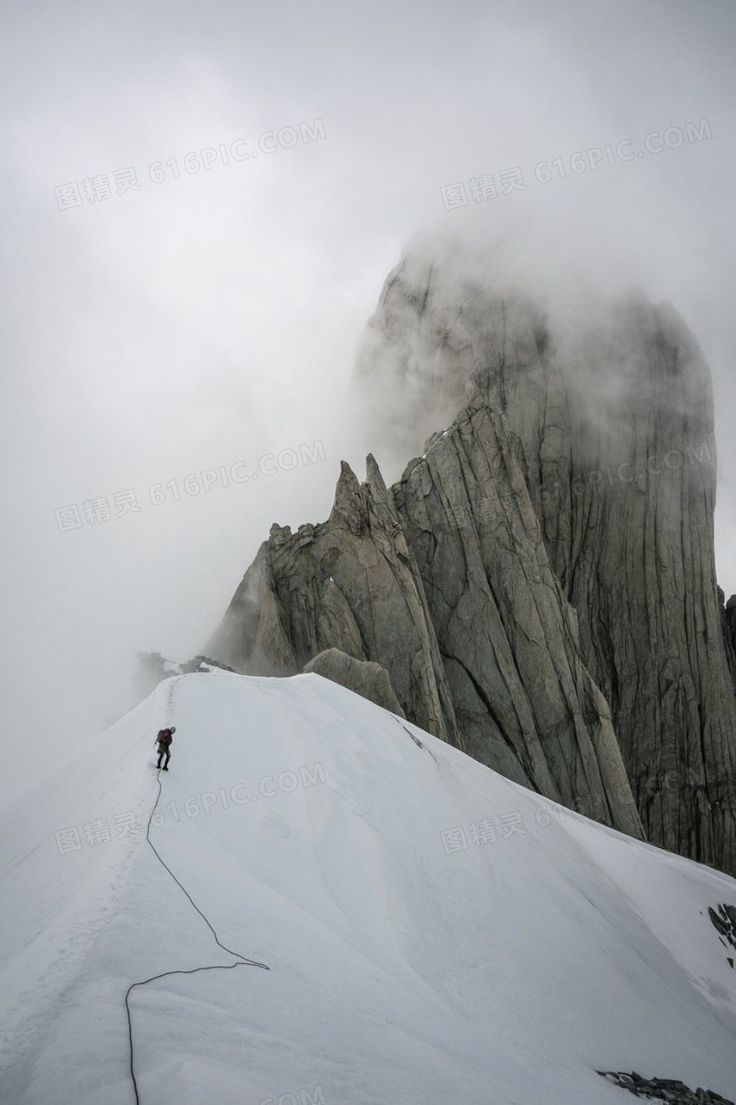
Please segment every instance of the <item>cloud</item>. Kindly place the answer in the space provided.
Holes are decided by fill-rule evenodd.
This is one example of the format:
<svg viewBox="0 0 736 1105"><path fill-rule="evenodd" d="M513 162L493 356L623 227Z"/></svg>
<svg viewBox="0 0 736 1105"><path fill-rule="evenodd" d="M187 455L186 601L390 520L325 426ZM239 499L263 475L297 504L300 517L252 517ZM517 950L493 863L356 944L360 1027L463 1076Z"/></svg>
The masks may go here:
<svg viewBox="0 0 736 1105"><path fill-rule="evenodd" d="M136 652L149 649L191 656L212 631L272 520L294 525L327 516L340 457L359 467L369 447L351 415L349 386L357 345L386 275L413 234L516 232L532 221L566 244L542 259L552 274L567 282L572 259L593 266L602 282L632 276L656 299L670 299L692 327L713 368L720 433L719 568L726 590L736 590L733 407L733 290L734 10L729 3L567 4L374 4L365 9L310 1L260 8L232 3L140 5L15 6L6 16L2 94L7 171L3 183L6 229L2 267L5 351L1 436L5 453L3 695L13 750L6 759L5 789L22 786L41 760L51 764L130 702ZM315 441L324 442L326 462L188 496L182 485L186 476ZM574 173L573 155L707 118L713 139ZM524 172L527 188L446 211L442 187L517 168ZM60 533L54 511L134 488L142 509ZM259 139L319 120L325 137L261 152ZM220 150L240 140L259 157L225 164ZM55 187L78 186L82 205L60 210ZM115 173L134 168L140 187L117 194ZM154 505L150 488L168 486L167 501ZM205 170L201 152L213 148L219 158Z"/></svg>

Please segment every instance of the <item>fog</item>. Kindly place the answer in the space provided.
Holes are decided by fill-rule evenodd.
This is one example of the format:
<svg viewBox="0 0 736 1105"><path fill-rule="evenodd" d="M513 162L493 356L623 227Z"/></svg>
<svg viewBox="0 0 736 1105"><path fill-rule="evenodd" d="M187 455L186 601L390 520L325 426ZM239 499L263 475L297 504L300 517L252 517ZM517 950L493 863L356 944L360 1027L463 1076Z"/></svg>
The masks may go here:
<svg viewBox="0 0 736 1105"><path fill-rule="evenodd" d="M14 3L3 6L3 385L4 513L2 665L5 751L1 795L14 794L135 703L136 652L152 649L184 660L202 648L273 520L294 526L327 516L342 456L361 474L371 437L350 392L356 352L386 276L409 240L524 241L521 269L545 266L561 294L575 273L609 290L634 285L674 304L695 333L714 374L719 459L717 558L721 586L736 592L736 445L733 435L736 223L733 197L736 13L733 3L495 3L237 4Z"/></svg>

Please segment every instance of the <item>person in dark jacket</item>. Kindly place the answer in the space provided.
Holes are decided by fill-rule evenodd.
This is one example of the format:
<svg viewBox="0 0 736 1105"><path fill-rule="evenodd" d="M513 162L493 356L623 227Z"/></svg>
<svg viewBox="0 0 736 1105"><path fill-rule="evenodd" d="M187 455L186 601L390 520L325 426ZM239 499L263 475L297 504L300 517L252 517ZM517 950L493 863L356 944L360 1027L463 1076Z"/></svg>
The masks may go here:
<svg viewBox="0 0 736 1105"><path fill-rule="evenodd" d="M173 734L176 730L174 726L160 730L157 737L158 759L157 768L167 771L170 757L170 749L173 739ZM162 759L163 761L163 769L162 766Z"/></svg>

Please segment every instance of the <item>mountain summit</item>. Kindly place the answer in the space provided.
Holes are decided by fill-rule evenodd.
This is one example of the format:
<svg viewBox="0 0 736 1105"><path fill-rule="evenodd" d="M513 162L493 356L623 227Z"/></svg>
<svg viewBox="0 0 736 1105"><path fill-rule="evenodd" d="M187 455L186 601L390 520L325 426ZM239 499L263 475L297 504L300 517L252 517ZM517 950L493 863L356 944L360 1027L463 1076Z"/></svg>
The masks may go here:
<svg viewBox="0 0 736 1105"><path fill-rule="evenodd" d="M243 673L296 674L325 649L384 667L406 717L519 783L611 826L727 871L736 871L736 705L731 622L717 588L714 557L715 448L710 374L694 339L675 311L634 294L611 304L592 299L576 312L534 299L445 257L438 262L408 255L388 278L363 343L356 376L378 446L394 456L397 440L420 451L388 489L372 455L362 484L343 461L331 516L318 526L272 527L206 650Z"/></svg>

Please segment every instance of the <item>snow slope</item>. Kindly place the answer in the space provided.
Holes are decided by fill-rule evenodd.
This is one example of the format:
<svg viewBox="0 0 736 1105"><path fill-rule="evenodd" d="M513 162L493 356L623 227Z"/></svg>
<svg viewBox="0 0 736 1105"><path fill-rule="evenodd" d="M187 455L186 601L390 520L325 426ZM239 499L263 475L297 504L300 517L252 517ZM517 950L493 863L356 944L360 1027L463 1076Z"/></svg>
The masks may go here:
<svg viewBox="0 0 736 1105"><path fill-rule="evenodd" d="M134 1067L142 1105L610 1105L630 1098L595 1074L596 1068L639 1071L736 1096L736 975L706 911L720 902L736 903L735 880L601 827L507 781L454 749L316 674L269 680L213 672L168 679L150 698L89 745L38 795L4 811L0 821L0 944L1 1098L19 1105L125 1105L134 1101L124 996L131 983L162 973L238 962L217 945L210 929L146 842L145 828L158 794L152 739L165 721L177 724L171 764L149 833L158 851L230 950L268 965L170 975L131 991Z"/></svg>

